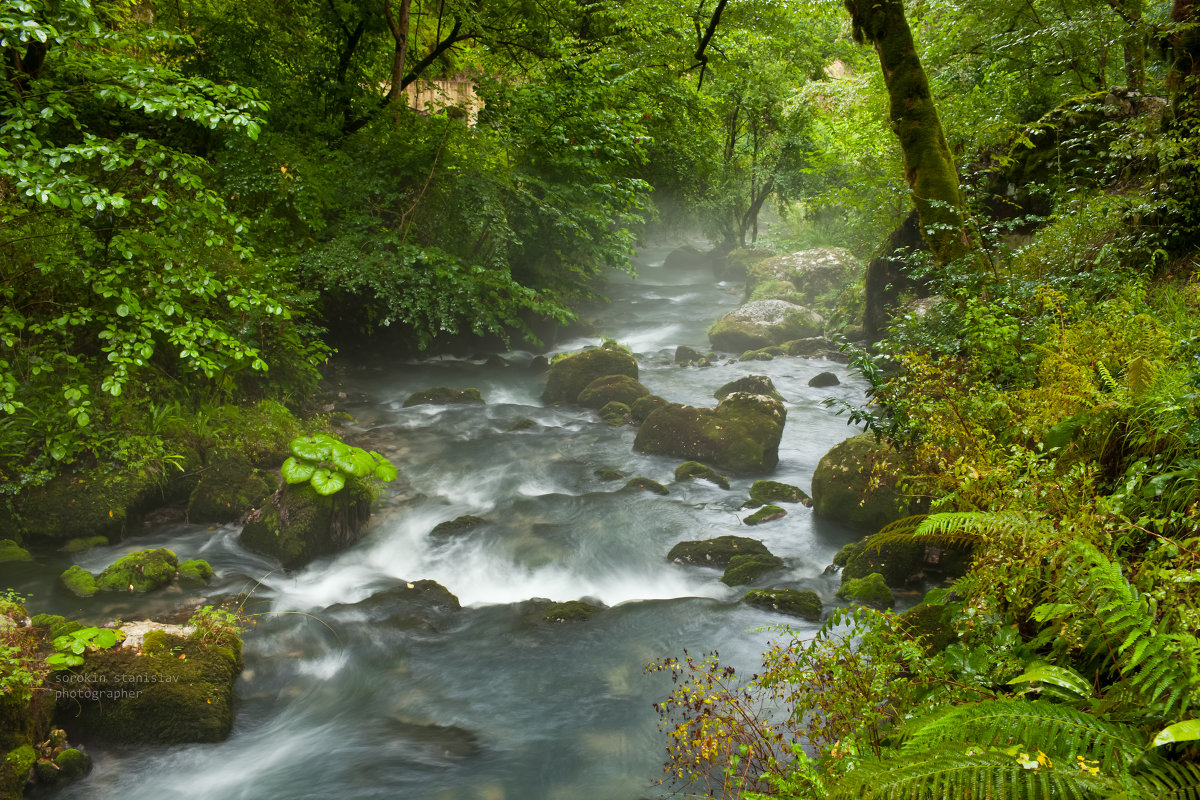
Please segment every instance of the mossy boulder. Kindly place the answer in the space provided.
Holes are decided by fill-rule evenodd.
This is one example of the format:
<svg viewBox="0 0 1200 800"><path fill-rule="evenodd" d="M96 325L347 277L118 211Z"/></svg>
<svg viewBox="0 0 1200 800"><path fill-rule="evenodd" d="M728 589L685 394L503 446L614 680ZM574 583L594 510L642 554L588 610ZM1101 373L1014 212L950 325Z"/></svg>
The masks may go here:
<svg viewBox="0 0 1200 800"><path fill-rule="evenodd" d="M694 478L701 478L727 490L731 487L727 478L708 466L695 461L687 461L676 468L674 475L676 481L688 480Z"/></svg>
<svg viewBox="0 0 1200 800"><path fill-rule="evenodd" d="M816 513L847 524L876 530L917 510L896 487L900 474L900 462L894 450L878 442L873 434L863 434L848 439L835 446L819 460L812 481L812 501Z"/></svg>
<svg viewBox="0 0 1200 800"><path fill-rule="evenodd" d="M736 353L764 348L773 345L779 345L788 340L818 335L823 331L824 319L810 309L780 300L760 300L746 303L717 320L708 331L710 343L717 350Z"/></svg>
<svg viewBox="0 0 1200 800"><path fill-rule="evenodd" d="M75 673L61 672L51 676L56 685L60 716L69 728L105 742L168 744L221 741L227 737L233 724L233 685L242 668L240 641L234 638L215 643L168 635L162 648L139 654L132 648L117 648L89 654ZM78 675L87 675L87 683L77 682Z"/></svg>
<svg viewBox="0 0 1200 800"><path fill-rule="evenodd" d="M521 418L511 425L506 432L518 432L528 430L536 427L538 423L536 421L529 418Z"/></svg>
<svg viewBox="0 0 1200 800"><path fill-rule="evenodd" d="M759 395L764 395L782 401L782 397L769 377L762 375L747 375L722 385L712 395L718 400L722 400L729 395L735 392L744 392Z"/></svg>
<svg viewBox="0 0 1200 800"><path fill-rule="evenodd" d="M749 350L741 354L738 358L738 362L768 361L772 361L778 356L786 355L785 349L781 346L772 346L756 350Z"/></svg>
<svg viewBox="0 0 1200 800"><path fill-rule="evenodd" d="M764 395L735 392L726 397L713 409L670 404L657 409L645 419L635 440L634 449L641 453L672 456L711 464L719 468L742 473L764 472L772 469L778 464L778 448L786 420L786 410L781 402Z"/></svg>
<svg viewBox="0 0 1200 800"><path fill-rule="evenodd" d="M577 404L588 408L599 409L611 402L618 402L629 406L641 397L649 395L649 391L635 379L625 375L608 375L596 379L590 383L581 391L576 399Z"/></svg>
<svg viewBox="0 0 1200 800"><path fill-rule="evenodd" d="M626 477L625 473L609 468L597 468L593 473L600 481L610 482L624 479Z"/></svg>
<svg viewBox="0 0 1200 800"><path fill-rule="evenodd" d="M431 536L451 536L466 532L482 525L486 524L487 520L483 518L473 515L463 515L453 519L440 523L433 528L430 533Z"/></svg>
<svg viewBox="0 0 1200 800"><path fill-rule="evenodd" d="M768 504L763 506L756 511L744 518L742 522L748 525L757 525L780 519L788 514L786 510L776 505Z"/></svg>
<svg viewBox="0 0 1200 800"><path fill-rule="evenodd" d="M232 522L259 505L277 486L268 483L265 475L257 470L245 459L239 456L217 458L204 468L197 484L189 497L187 515L189 522L199 524Z"/></svg>
<svg viewBox="0 0 1200 800"><path fill-rule="evenodd" d="M755 285L746 299L750 301L778 299L802 306L806 299L797 292L795 287L790 281L772 280L764 281Z"/></svg>
<svg viewBox="0 0 1200 800"><path fill-rule="evenodd" d="M782 346L787 356L802 357L814 356L828 351L831 347L830 341L822 336L806 337L785 342Z"/></svg>
<svg viewBox="0 0 1200 800"><path fill-rule="evenodd" d="M32 554L23 548L16 542L10 539L0 539L0 563L10 562L31 561L33 560Z"/></svg>
<svg viewBox="0 0 1200 800"><path fill-rule="evenodd" d="M822 603L818 595L811 590L766 589L750 591L741 601L755 607L799 617L814 622L819 620L822 610Z"/></svg>
<svg viewBox="0 0 1200 800"><path fill-rule="evenodd" d="M100 536L94 536L92 537L83 537L70 540L58 549L62 552L70 554L80 552L91 549L95 547L108 545L109 541L106 537Z"/></svg>
<svg viewBox="0 0 1200 800"><path fill-rule="evenodd" d="M794 292L800 305L813 305L826 298L833 296L848 283L857 279L862 270L859 264L852 254L841 248L817 248L775 257L758 262L749 271L746 281L746 298L752 298L756 293L773 292L780 295Z"/></svg>
<svg viewBox="0 0 1200 800"><path fill-rule="evenodd" d="M624 489L640 489L658 495L668 495L669 491L664 485L648 478L639 476L633 478L626 483Z"/></svg>
<svg viewBox="0 0 1200 800"><path fill-rule="evenodd" d="M54 763L57 769L59 781L69 781L81 778L88 774L92 768L92 760L90 756L76 748L67 748L54 757Z"/></svg>
<svg viewBox="0 0 1200 800"><path fill-rule="evenodd" d="M630 407L630 412L631 416L635 422L641 423L657 409L670 404L665 399L656 395L649 395L638 398Z"/></svg>
<svg viewBox="0 0 1200 800"><path fill-rule="evenodd" d="M735 556L750 555L772 555L768 549L761 541L751 538L727 535L704 540L681 541L668 552L667 559L676 563L708 566L722 568L727 567Z"/></svg>
<svg viewBox="0 0 1200 800"><path fill-rule="evenodd" d="M690 269L710 266L718 255L710 251L703 251L692 245L686 244L678 247L671 251L664 260L664 267L678 269Z"/></svg>
<svg viewBox="0 0 1200 800"><path fill-rule="evenodd" d="M776 556L769 554L748 554L734 556L730 561L720 580L727 585L732 586L748 585L756 581L763 575L780 568L784 565L783 560Z"/></svg>
<svg viewBox="0 0 1200 800"><path fill-rule="evenodd" d="M200 559L191 559L179 563L177 571L178 582L182 588L198 588L208 584L215 575L214 571L207 561Z"/></svg>
<svg viewBox="0 0 1200 800"><path fill-rule="evenodd" d="M753 508L774 503L798 503L806 506L811 506L812 502L808 495L799 488L786 483L770 480L757 480L751 486L749 492L749 498L742 507Z"/></svg>
<svg viewBox="0 0 1200 800"><path fill-rule="evenodd" d="M343 489L333 495L321 496L307 483L286 485L272 495L271 501L250 515L240 537L241 543L250 550L279 559L285 568L292 569L305 565L315 558L340 551L357 541L370 516L374 493L370 485L361 479L349 476Z"/></svg>
<svg viewBox="0 0 1200 800"><path fill-rule="evenodd" d="M845 554L841 572L843 582L876 573L881 574L888 585L898 587L914 582L922 578L925 564L926 545L919 543L890 543L877 548L869 547L869 536Z"/></svg>
<svg viewBox="0 0 1200 800"><path fill-rule="evenodd" d="M78 565L73 565L59 575L61 583L70 591L78 597L89 597L97 593L98 589L96 585L95 576Z"/></svg>
<svg viewBox="0 0 1200 800"><path fill-rule="evenodd" d="M888 608L894 605L895 601L893 594L880 573L871 573L865 577L846 581L842 585L837 592L838 596L852 603L880 608Z"/></svg>
<svg viewBox="0 0 1200 800"><path fill-rule="evenodd" d="M775 255L774 251L764 249L746 248L739 248L731 251L721 258L715 261L713 267L715 277L721 281L746 281L749 270L756 264Z"/></svg>
<svg viewBox="0 0 1200 800"><path fill-rule="evenodd" d="M623 403L616 401L611 401L603 406L599 411L599 415L604 422L609 425L615 427L631 423L633 420L630 407Z"/></svg>
<svg viewBox="0 0 1200 800"><path fill-rule="evenodd" d="M579 600L562 602L552 602L541 609L541 618L548 622L570 622L586 620L599 611L601 607Z"/></svg>
<svg viewBox="0 0 1200 800"><path fill-rule="evenodd" d="M807 385L814 388L824 388L839 385L840 381L834 373L826 371L817 374L809 380Z"/></svg>
<svg viewBox="0 0 1200 800"><path fill-rule="evenodd" d="M405 408L420 405L481 404L485 402L478 389L472 388L458 390L443 386L439 386L416 392L407 397L403 404Z"/></svg>
<svg viewBox="0 0 1200 800"><path fill-rule="evenodd" d="M123 592L128 591L143 593L164 587L174 579L178 568L178 561L175 553L167 549L160 548L135 552L121 558L103 570L96 578L96 586L98 590L106 592Z"/></svg>
<svg viewBox="0 0 1200 800"><path fill-rule="evenodd" d="M558 357L551 365L547 375L547 384L542 396L543 402L549 404L574 403L582 391L598 378L619 375L624 375L635 380L639 377L637 360L626 350L616 345L612 345Z"/></svg>
<svg viewBox="0 0 1200 800"><path fill-rule="evenodd" d="M161 495L158 475L142 470L100 469L81 473L64 473L39 486L24 491L15 499L16 513L0 515L0 535L28 545L43 542L59 543L83 537L102 536L115 540L121 538L127 530L141 527L141 514Z"/></svg>
<svg viewBox="0 0 1200 800"><path fill-rule="evenodd" d="M688 346L677 346L674 357L674 363L679 364L688 364L697 362L706 355Z"/></svg>
<svg viewBox="0 0 1200 800"><path fill-rule="evenodd" d="M23 795L29 774L34 767L37 760L37 754L32 745L28 743L24 743L6 752L0 762L0 796L6 799L19 800Z"/></svg>

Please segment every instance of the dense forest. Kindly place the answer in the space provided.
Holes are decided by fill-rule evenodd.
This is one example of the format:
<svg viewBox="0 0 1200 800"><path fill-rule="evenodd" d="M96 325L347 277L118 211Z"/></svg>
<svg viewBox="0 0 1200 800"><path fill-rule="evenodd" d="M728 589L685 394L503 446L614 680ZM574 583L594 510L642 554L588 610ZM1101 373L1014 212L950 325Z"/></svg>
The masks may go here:
<svg viewBox="0 0 1200 800"><path fill-rule="evenodd" d="M150 499L190 491L201 468L321 429L337 352L389 347L406 356L471 350L483 342L536 350L579 328L638 246L671 236L707 240L710 260L840 246L870 265L831 300L827 329L869 385L868 402L838 408L880 443L875 481L893 484L914 513L871 533L868 553L933 547L970 554L970 569L903 615L858 605L834 613L814 640L784 636L752 679L698 654L656 664L677 682L662 704L669 784L726 797L939 797L1200 798L1200 275L1200 8L1190 0L697 0L693 3L574 0L0 0L0 535L17 551L93 534L117 536ZM0 683L7 702L25 701L50 670L5 627Z"/></svg>

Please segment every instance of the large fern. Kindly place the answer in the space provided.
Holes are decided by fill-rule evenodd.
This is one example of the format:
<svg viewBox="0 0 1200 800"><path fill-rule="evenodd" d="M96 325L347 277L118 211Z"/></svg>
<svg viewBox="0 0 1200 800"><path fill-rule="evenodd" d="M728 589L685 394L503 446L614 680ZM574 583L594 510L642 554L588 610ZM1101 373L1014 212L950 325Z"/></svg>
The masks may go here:
<svg viewBox="0 0 1200 800"><path fill-rule="evenodd" d="M946 512L928 515L913 515L891 523L869 538L866 545L868 550L878 549L886 545L897 543L920 543L948 546L977 545L995 536L1018 535L1034 527L1038 524L1021 515L1007 512Z"/></svg>

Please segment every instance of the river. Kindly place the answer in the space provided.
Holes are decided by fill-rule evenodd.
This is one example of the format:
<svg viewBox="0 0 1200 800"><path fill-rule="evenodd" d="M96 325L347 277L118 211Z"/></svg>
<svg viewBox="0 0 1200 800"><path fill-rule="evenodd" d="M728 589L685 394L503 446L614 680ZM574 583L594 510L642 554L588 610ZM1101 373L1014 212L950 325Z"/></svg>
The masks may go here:
<svg viewBox="0 0 1200 800"><path fill-rule="evenodd" d="M236 527L170 525L78 557L75 562L95 571L132 550L167 545L182 558L207 558L218 573L211 595L251 591L255 626L246 633L234 733L220 744L161 747L89 747L96 763L90 777L50 795L56 799L371 800L620 800L656 796L665 746L652 705L668 692L665 677L645 675L645 664L660 657L719 649L723 660L751 672L778 623L815 631L815 625L738 604L744 591L719 583L720 571L668 563L665 553L678 541L731 534L758 537L787 564L767 585L815 590L830 606L839 580L822 572L852 533L794 504L783 519L750 529L740 522L751 477L732 477L729 492L706 482L673 482L679 460L633 453L634 428L610 428L590 410L542 407L543 374L529 368L533 353L511 351L503 364L448 358L405 363L380 352L346 370L346 408L355 429L392 454L406 481L387 487L364 539L349 550L289 574L239 546ZM667 269L659 248L638 254L639 279L617 276L610 288L611 303L594 315L598 333L630 347L638 357L642 384L671 401L712 406L715 388L743 374L769 374L786 401L788 417L774 479L808 488L819 456L855 431L820 403L827 395L861 403L865 382L838 363L796 358L695 368L672 363L677 344L707 350L706 328L739 301L741 285L717 283L707 270ZM459 597L462 611L427 609L382 593L418 579L435 579ZM409 393L434 385L480 388L487 405L401 407ZM585 599L606 606L588 620L547 624L534 613L532 598ZM53 564L40 573L37 610L79 613L79 602L45 586L66 564ZM671 489L665 497L604 482L593 473L601 467L653 478ZM180 604L184 597L163 594L110 604L103 612L142 616ZM467 513L484 517L488 523L448 543L428 536L436 524ZM838 374L840 386L814 390L807 381L821 370ZM598 338L564 342L556 352L597 344ZM508 430L524 417L537 423L521 431Z"/></svg>

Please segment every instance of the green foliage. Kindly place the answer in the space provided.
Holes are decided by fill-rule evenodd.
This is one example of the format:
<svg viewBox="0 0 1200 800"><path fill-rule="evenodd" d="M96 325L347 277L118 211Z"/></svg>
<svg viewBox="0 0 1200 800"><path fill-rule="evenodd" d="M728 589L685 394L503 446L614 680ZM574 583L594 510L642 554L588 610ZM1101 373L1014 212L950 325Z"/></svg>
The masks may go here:
<svg viewBox="0 0 1200 800"><path fill-rule="evenodd" d="M197 609L186 625L194 629L190 636L206 644L219 645L226 645L238 639L244 630L246 622L239 609L232 611L226 608L208 605Z"/></svg>
<svg viewBox="0 0 1200 800"><path fill-rule="evenodd" d="M46 657L45 664L54 669L64 669L84 664L84 653L95 652L113 647L125 638L125 634L119 630L108 628L87 627L56 637L51 643L56 652Z"/></svg>
<svg viewBox="0 0 1200 800"><path fill-rule="evenodd" d="M372 478L388 483L398 477L398 471L387 458L374 451L369 452L346 444L329 434L316 434L309 437L301 437L293 440L290 445L292 455L282 464L281 473L288 484L309 483L319 495L331 495L345 487L347 477Z"/></svg>

